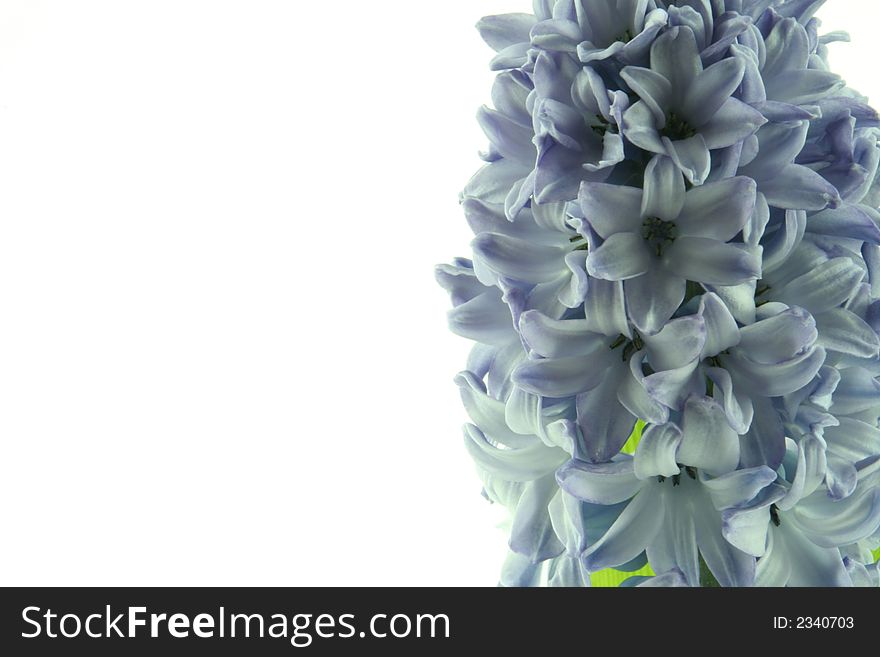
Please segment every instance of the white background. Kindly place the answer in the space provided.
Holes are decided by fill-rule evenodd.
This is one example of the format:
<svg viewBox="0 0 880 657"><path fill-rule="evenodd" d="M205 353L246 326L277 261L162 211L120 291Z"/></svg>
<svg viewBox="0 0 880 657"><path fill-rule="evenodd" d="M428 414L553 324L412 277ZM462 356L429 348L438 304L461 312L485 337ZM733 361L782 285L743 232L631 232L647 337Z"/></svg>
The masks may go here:
<svg viewBox="0 0 880 657"><path fill-rule="evenodd" d="M504 553L503 515L479 498L480 485L462 446L460 428L465 419L452 378L463 366L469 344L445 331L446 296L433 282L432 265L468 253L469 236L456 195L476 166L484 140L472 117L490 93L489 51L472 26L481 15L530 9L528 0L457 0L453 2L248 0L0 0L0 585L494 585ZM832 0L822 11L826 30L850 29L854 44L834 46L834 67L860 90L878 99L876 29L880 8L865 0Z"/></svg>

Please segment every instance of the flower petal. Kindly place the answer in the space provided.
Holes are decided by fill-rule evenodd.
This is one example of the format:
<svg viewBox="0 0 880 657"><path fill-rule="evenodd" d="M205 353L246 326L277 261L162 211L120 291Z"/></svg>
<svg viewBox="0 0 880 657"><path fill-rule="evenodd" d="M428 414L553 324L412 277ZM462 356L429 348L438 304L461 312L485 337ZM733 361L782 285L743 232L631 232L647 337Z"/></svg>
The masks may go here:
<svg viewBox="0 0 880 657"><path fill-rule="evenodd" d="M702 134L698 134L690 138L673 142L667 137L661 137L664 151L675 163L682 171L688 180L694 185L698 186L704 183L711 170L711 159L709 149L706 141Z"/></svg>
<svg viewBox="0 0 880 657"><path fill-rule="evenodd" d="M664 511L661 498L648 489L643 489L633 499L606 533L595 543L583 553L582 560L588 571L593 572L627 563L637 557L653 540L663 525Z"/></svg>
<svg viewBox="0 0 880 657"><path fill-rule="evenodd" d="M599 248L590 252L586 262L588 271L591 276L601 279L613 281L627 280L641 276L650 270L652 262L652 257L644 239L635 233L614 233Z"/></svg>
<svg viewBox="0 0 880 657"><path fill-rule="evenodd" d="M484 434L475 425L465 425L465 445L471 457L479 468L487 473L498 477L506 481L515 481L524 482L538 479L556 470L567 456L562 450L546 447L543 443L537 442L532 446L521 449L499 449L488 442Z"/></svg>
<svg viewBox="0 0 880 657"><path fill-rule="evenodd" d="M562 490L579 500L595 504L608 505L616 504L630 499L637 494L642 485L633 473L633 459L627 458L622 460L606 463L592 463L576 460L569 461L558 470L556 477L558 483Z"/></svg>
<svg viewBox="0 0 880 657"><path fill-rule="evenodd" d="M475 256L493 272L514 280L532 284L549 282L559 278L565 265L564 261L566 250L559 247L545 246L498 234L484 233L477 236L472 243Z"/></svg>
<svg viewBox="0 0 880 657"><path fill-rule="evenodd" d="M761 259L759 254L745 245L720 242L711 238L684 236L678 238L668 247L664 256L664 263L676 274L686 279L711 285L730 286L761 278Z"/></svg>
<svg viewBox="0 0 880 657"><path fill-rule="evenodd" d="M656 71L670 82L674 91L678 93L684 92L703 71L703 66L700 59L695 35L691 29L684 27L674 27L659 37L652 46L651 55L651 69Z"/></svg>
<svg viewBox="0 0 880 657"><path fill-rule="evenodd" d="M527 13L509 13L507 14L487 16L480 19L476 26L481 36L488 45L498 52L513 45L530 41L529 33L536 22L535 16Z"/></svg>
<svg viewBox="0 0 880 657"><path fill-rule="evenodd" d="M598 349L607 341L605 337L591 332L585 320L555 320L537 311L526 311L520 318L519 326L521 335L533 353L546 358L560 358L586 355Z"/></svg>
<svg viewBox="0 0 880 657"><path fill-rule="evenodd" d="M548 511L548 505L555 495L560 494L554 475L552 474L531 482L525 486L512 518L509 546L512 551L526 557L533 563L539 563L558 556L563 553L564 547L555 534Z"/></svg>
<svg viewBox="0 0 880 657"><path fill-rule="evenodd" d="M692 82L684 98L681 110L683 115L691 125L699 128L709 122L716 113L726 102L741 83L745 70L745 63L741 60L734 58L726 58L710 66L699 74Z"/></svg>
<svg viewBox="0 0 880 657"><path fill-rule="evenodd" d="M753 362L765 364L775 364L784 362L801 354L816 341L818 334L813 316L802 308L793 307L781 313L741 329L739 347Z"/></svg>
<svg viewBox="0 0 880 657"><path fill-rule="evenodd" d="M551 398L562 398L576 395L600 385L603 381L606 370L610 367L614 359L613 354L600 349L597 353L584 356L550 359L531 360L522 362L512 373L513 383L528 392Z"/></svg>
<svg viewBox="0 0 880 657"><path fill-rule="evenodd" d="M735 177L695 187L687 193L681 213L675 221L681 235L710 238L724 242L730 241L743 229L754 211L756 202L756 184L752 179L744 177Z"/></svg>
<svg viewBox="0 0 880 657"><path fill-rule="evenodd" d="M618 453L627 441L638 418L629 412L618 400L618 390L625 378L630 376L628 364L621 362L610 367L602 384L578 395L576 402L577 422L582 434L586 454L590 460L600 462L609 460Z"/></svg>
<svg viewBox="0 0 880 657"><path fill-rule="evenodd" d="M473 373L465 371L456 376L455 382L459 387L463 403L468 414L475 425L479 427L486 437L511 449L518 449L531 446L535 443L536 439L534 435L523 435L516 433L507 425L505 417L505 403L488 396L484 384Z"/></svg>
<svg viewBox="0 0 880 657"><path fill-rule="evenodd" d="M670 274L660 269L655 269L650 274L625 281L624 287L629 315L636 327L643 333L653 334L658 332L674 314L684 299L686 290L686 278Z"/></svg>
<svg viewBox="0 0 880 657"><path fill-rule="evenodd" d="M682 440L678 455L678 461L697 468L713 475L720 475L734 470L739 463L740 453L739 437L727 422L723 409L712 398L695 396L686 401L682 423Z"/></svg>
<svg viewBox="0 0 880 657"><path fill-rule="evenodd" d="M672 87L669 81L659 73L653 70L640 67L630 66L624 68L621 72L621 76L629 86L642 100L650 109L654 117L655 125L664 125L666 121L666 110L672 99Z"/></svg>
<svg viewBox="0 0 880 657"><path fill-rule="evenodd" d="M830 310L816 317L816 325L819 332L818 343L827 349L861 358L873 358L880 354L880 338L873 328L851 311L841 308Z"/></svg>
<svg viewBox="0 0 880 657"><path fill-rule="evenodd" d="M714 150L728 147L740 142L757 131L762 126L767 123L767 119L758 111L736 98L729 98L706 124L700 128L700 133L703 137L708 148Z"/></svg>
<svg viewBox="0 0 880 657"><path fill-rule="evenodd" d="M816 315L840 306L852 297L864 276L864 272L847 257L840 257L828 260L812 268L804 274L787 283L780 289L773 291L773 300L792 306L797 305Z"/></svg>
<svg viewBox="0 0 880 657"><path fill-rule="evenodd" d="M604 240L617 233L629 233L638 231L643 223L641 215L642 189L609 184L585 182L581 187L578 199L581 209L589 224Z"/></svg>
<svg viewBox="0 0 880 657"><path fill-rule="evenodd" d="M645 430L636 451L634 459L634 473L637 478L642 479L659 476L669 477L680 474L681 469L677 462L677 452L682 440L682 431L674 424L668 423L660 426L652 425Z"/></svg>
<svg viewBox="0 0 880 657"><path fill-rule="evenodd" d="M703 317L706 337L701 354L702 358L715 356L733 347L737 346L740 342L740 331L735 319L719 296L713 293L707 293L700 299L699 316Z"/></svg>
<svg viewBox="0 0 880 657"><path fill-rule="evenodd" d="M644 176L644 190L641 209L641 216L648 217L655 217L665 221L675 221L678 226L678 218L686 201L685 184L680 170L668 156L658 154L653 157L647 166Z"/></svg>
<svg viewBox="0 0 880 657"><path fill-rule="evenodd" d="M816 172L806 167L795 164L790 164L779 170L777 174L771 178L760 181L760 190L766 197L768 202L771 206L785 209L808 210L821 210L829 206L833 207L839 204L841 200L837 189Z"/></svg>

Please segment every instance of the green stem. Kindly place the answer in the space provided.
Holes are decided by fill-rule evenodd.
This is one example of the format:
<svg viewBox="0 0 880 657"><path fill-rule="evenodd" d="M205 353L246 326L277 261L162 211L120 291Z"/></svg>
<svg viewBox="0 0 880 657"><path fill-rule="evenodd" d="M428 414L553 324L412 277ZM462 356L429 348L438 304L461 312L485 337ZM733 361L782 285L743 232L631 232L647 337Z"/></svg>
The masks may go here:
<svg viewBox="0 0 880 657"><path fill-rule="evenodd" d="M710 570L701 555L700 558L700 583L703 588L719 588L720 584Z"/></svg>

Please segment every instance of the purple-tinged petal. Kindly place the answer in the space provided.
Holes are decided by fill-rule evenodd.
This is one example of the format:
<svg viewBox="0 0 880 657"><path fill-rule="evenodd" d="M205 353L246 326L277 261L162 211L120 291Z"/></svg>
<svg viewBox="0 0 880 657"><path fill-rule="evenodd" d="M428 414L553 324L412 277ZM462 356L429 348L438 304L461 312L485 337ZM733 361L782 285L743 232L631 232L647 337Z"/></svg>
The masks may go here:
<svg viewBox="0 0 880 657"><path fill-rule="evenodd" d="M746 505L754 500L760 493L777 479L777 472L766 466L756 467L738 470L716 478L709 478L701 475L700 481L708 490L714 506L717 510L722 511ZM760 501L768 505L773 503L775 499L768 501L764 500L763 495ZM780 493L784 495L784 490L780 489Z"/></svg>
<svg viewBox="0 0 880 657"><path fill-rule="evenodd" d="M502 300L496 289L480 295L448 311L447 317L450 330L456 335L485 344L501 345L506 344L515 338L512 321L509 310Z"/></svg>
<svg viewBox="0 0 880 657"><path fill-rule="evenodd" d="M660 137L665 152L682 171L686 177L693 185L698 186L704 183L711 170L711 157L706 141L700 133L690 138L673 142L667 137Z"/></svg>
<svg viewBox="0 0 880 657"><path fill-rule="evenodd" d="M706 338L706 324L704 318L699 315L692 315L670 321L659 333L644 338L648 352L648 361L654 371L659 371L675 369L694 363L699 360Z"/></svg>
<svg viewBox="0 0 880 657"><path fill-rule="evenodd" d="M586 320L555 320L537 311L527 311L520 316L519 326L520 332L525 342L534 354L547 358L560 358L586 355L602 347L607 341L607 337L591 332Z"/></svg>
<svg viewBox="0 0 880 657"><path fill-rule="evenodd" d="M527 13L510 13L483 17L479 20L476 27L484 41L497 52L514 45L529 41L529 33L536 22L535 16Z"/></svg>
<svg viewBox="0 0 880 657"><path fill-rule="evenodd" d="M661 269L656 268L647 275L625 281L624 286L628 310L631 319L640 332L650 334L659 332L680 306L686 294L686 279L676 275L672 275Z"/></svg>
<svg viewBox="0 0 880 657"><path fill-rule="evenodd" d="M713 285L731 286L760 278L761 272L761 262L760 255L745 245L721 242L709 238L685 236L676 239L664 255L664 262L671 271L685 279Z"/></svg>
<svg viewBox="0 0 880 657"><path fill-rule="evenodd" d="M518 449L531 446L535 443L536 439L533 435L522 435L511 430L506 421L504 403L489 396L482 381L476 377L473 373L465 371L456 376L455 382L459 387L462 400L465 408L472 421L490 439L511 449Z"/></svg>
<svg viewBox="0 0 880 657"><path fill-rule="evenodd" d="M557 557L564 552L564 547L557 537L553 529L548 511L548 503L560 492L552 474L528 483L525 487L513 514L509 544L510 549L536 563Z"/></svg>
<svg viewBox="0 0 880 657"><path fill-rule="evenodd" d="M806 167L795 164L791 164L781 169L773 178L760 181L760 191L765 194L768 202L771 206L785 209L806 210L822 210L829 206L836 207L842 201L836 188L814 171Z"/></svg>
<svg viewBox="0 0 880 657"><path fill-rule="evenodd" d="M720 297L713 293L709 293L702 296L698 313L704 321L706 336L701 355L702 358L715 356L740 343L740 331L733 316Z"/></svg>
<svg viewBox="0 0 880 657"><path fill-rule="evenodd" d="M578 199L581 209L589 224L604 240L617 233L631 233L640 230L643 220L640 213L643 193L641 189L601 183L586 182L581 186Z"/></svg>
<svg viewBox="0 0 880 657"><path fill-rule="evenodd" d="M623 335L631 338L631 331L626 314L624 296L623 283L616 281L607 281L595 278L590 280L588 289L584 301L584 307L585 321L591 332L607 336L614 336Z"/></svg>
<svg viewBox="0 0 880 657"><path fill-rule="evenodd" d="M472 243L475 257L487 266L491 271L514 280L533 284L553 281L562 274L566 250L561 248L532 244L519 239L491 233L485 233L477 236Z"/></svg>
<svg viewBox="0 0 880 657"><path fill-rule="evenodd" d="M710 66L700 73L691 83L684 97L681 109L682 114L691 125L698 128L707 124L725 103L741 83L745 70L744 62L735 58L728 58L720 61Z"/></svg>
<svg viewBox="0 0 880 657"><path fill-rule="evenodd" d="M816 341L818 334L813 316L802 308L793 307L781 313L741 329L739 349L752 361L763 364L777 364L795 357L803 352Z"/></svg>
<svg viewBox="0 0 880 657"><path fill-rule="evenodd" d="M529 174L529 170L515 161L503 159L484 165L468 182L461 194L462 198L479 198L488 203L503 204L511 188Z"/></svg>
<svg viewBox="0 0 880 657"><path fill-rule="evenodd" d="M550 398L561 398L573 396L601 385L606 371L614 361L610 351L600 349L597 353L585 356L524 361L512 373L513 383L528 392Z"/></svg>
<svg viewBox="0 0 880 657"><path fill-rule="evenodd" d="M731 373L737 383L748 385L754 394L775 397L786 395L799 389L810 382L825 362L826 352L822 347L808 350L803 354L779 364L768 364L758 363L739 353L724 358L725 366Z"/></svg>
<svg viewBox="0 0 880 657"><path fill-rule="evenodd" d="M659 73L650 69L630 66L624 68L621 72L621 76L630 87L650 109L654 118L654 125L664 125L666 121L666 108L670 105L672 98L672 87L669 81Z"/></svg>
<svg viewBox="0 0 880 657"><path fill-rule="evenodd" d="M826 427L824 436L827 442L829 452L852 463L856 463L873 455L880 454L880 429L865 422L856 419L845 417L839 417L840 426Z"/></svg>
<svg viewBox="0 0 880 657"><path fill-rule="evenodd" d="M880 383L873 374L860 367L852 367L840 370L841 378L833 397L833 403L830 410L836 415L850 415L871 409L880 404Z"/></svg>
<svg viewBox="0 0 880 657"><path fill-rule="evenodd" d="M645 387L645 376L642 370L642 365L644 361L644 352L634 354L629 363L631 376L624 379L617 391L618 399L634 416L653 424L665 424L669 418L669 410L649 395Z"/></svg>
<svg viewBox="0 0 880 657"><path fill-rule="evenodd" d="M693 188L687 193L683 207L678 218L674 219L680 235L711 238L723 242L728 242L740 232L746 224L754 211L756 202L756 185L753 179L745 177L735 177Z"/></svg>
<svg viewBox="0 0 880 657"><path fill-rule="evenodd" d="M645 241L641 236L634 233L617 233L610 236L598 249L591 251L587 259L587 270L591 276L604 280L617 281L626 280L642 276L651 269L652 257Z"/></svg>
<svg viewBox="0 0 880 657"><path fill-rule="evenodd" d="M645 217L655 217L665 221L677 221L686 203L685 184L680 170L668 156L658 154L653 157L647 166L644 176L644 190L642 200L641 215Z"/></svg>
<svg viewBox="0 0 880 657"><path fill-rule="evenodd" d="M747 392L736 389L730 375L724 368L713 368L704 369L706 376L713 384L713 391L712 396L724 409L728 422L737 433L744 434L750 429L754 415L754 407L751 399Z"/></svg>
<svg viewBox="0 0 880 657"><path fill-rule="evenodd" d="M806 142L809 125L809 121L801 121L795 124L768 124L762 127L756 134L759 144L758 156L747 165L741 168L740 172L744 175L760 180L770 179L779 173L780 169L791 164L803 149Z"/></svg>
<svg viewBox="0 0 880 657"><path fill-rule="evenodd" d="M858 482L858 472L852 462L847 461L832 454L827 455L826 485L828 489L828 493L832 499L841 500L851 496L856 489Z"/></svg>
<svg viewBox="0 0 880 657"><path fill-rule="evenodd" d="M646 479L658 476L670 477L679 474L681 469L677 462L677 452L682 440L682 431L674 424L668 423L661 426L652 425L646 429L636 450L633 463L635 476L639 479Z"/></svg>
<svg viewBox="0 0 880 657"><path fill-rule="evenodd" d="M768 121L761 113L736 98L729 98L713 116L705 124L700 127L700 133L703 137L708 148L714 150L731 146L743 140L754 133Z"/></svg>
<svg viewBox="0 0 880 657"><path fill-rule="evenodd" d="M623 115L621 125L621 130L624 135L631 143L640 148L655 153L666 153L668 149L660 137L655 116L649 105L643 101L638 101L626 110Z"/></svg>
<svg viewBox="0 0 880 657"><path fill-rule="evenodd" d="M551 19L535 24L530 33L531 42L535 47L547 50L571 53L576 52L578 44L583 40L583 35L580 27L576 22L563 19Z"/></svg>
<svg viewBox="0 0 880 657"><path fill-rule="evenodd" d="M628 500L637 494L643 484L634 476L632 459L628 458L607 463L592 463L575 460L569 461L559 469L556 475L557 481L561 489L579 500L595 504L608 505L616 504Z"/></svg>
<svg viewBox="0 0 880 657"><path fill-rule="evenodd" d="M754 587L756 562L755 558L737 549L725 540L722 534L722 522L720 514L713 507L708 494L694 496L693 515L699 549L701 554L709 569L722 587Z"/></svg>
<svg viewBox="0 0 880 657"><path fill-rule="evenodd" d="M880 244L880 229L868 213L857 205L845 204L836 209L828 209L812 215L808 218L807 227L808 232L834 237L847 238L869 242L873 244Z"/></svg>
<svg viewBox="0 0 880 657"><path fill-rule="evenodd" d="M618 390L625 379L631 375L627 363L619 362L610 367L602 384L578 395L576 400L577 424L582 433L585 452L589 459L596 462L606 461L618 454L626 443L638 418L628 411L618 400Z"/></svg>
<svg viewBox="0 0 880 657"><path fill-rule="evenodd" d="M713 475L720 475L734 470L739 462L740 456L739 437L727 422L724 411L718 403L707 397L691 397L685 404L684 414L682 422L682 440L678 455L679 462L695 467Z"/></svg>
<svg viewBox="0 0 880 657"><path fill-rule="evenodd" d="M499 449L486 440L486 436L474 425L465 425L465 445L470 455L478 467L487 473L498 477L503 480L520 482L533 481L554 472L564 460L567 455L562 450L547 447L542 443L538 442L527 448L513 450L509 449Z"/></svg>
<svg viewBox="0 0 880 657"><path fill-rule="evenodd" d="M608 531L582 555L582 559L585 567L591 572L622 565L636 558L653 540L663 525L665 515L661 498L648 489L643 489L628 505Z"/></svg>
<svg viewBox="0 0 880 657"><path fill-rule="evenodd" d="M504 158L513 160L523 166L532 166L536 158L536 151L532 140L533 134L531 128L522 125L514 121L497 111L484 106L478 112L477 119L484 132L494 147Z"/></svg>
<svg viewBox="0 0 880 657"><path fill-rule="evenodd" d="M874 358L880 354L880 337L873 328L851 311L839 307L823 313L816 318L816 323L819 334L818 343L827 349L861 358Z"/></svg>
<svg viewBox="0 0 880 657"><path fill-rule="evenodd" d="M845 83L837 74L827 71L812 69L790 70L770 79L764 79L768 98L778 101L799 105L814 103L822 98L830 96L844 87Z"/></svg>
<svg viewBox="0 0 880 657"><path fill-rule="evenodd" d="M694 33L691 29L684 27L676 27L669 30L659 37L652 46L651 55L651 68L667 79L675 90L680 93L687 89L703 70Z"/></svg>
<svg viewBox="0 0 880 657"><path fill-rule="evenodd" d="M813 314L817 315L840 306L852 297L864 277L864 272L847 257L840 257L829 260L814 267L806 273L788 283L781 288L773 291L773 300L782 303L801 306Z"/></svg>

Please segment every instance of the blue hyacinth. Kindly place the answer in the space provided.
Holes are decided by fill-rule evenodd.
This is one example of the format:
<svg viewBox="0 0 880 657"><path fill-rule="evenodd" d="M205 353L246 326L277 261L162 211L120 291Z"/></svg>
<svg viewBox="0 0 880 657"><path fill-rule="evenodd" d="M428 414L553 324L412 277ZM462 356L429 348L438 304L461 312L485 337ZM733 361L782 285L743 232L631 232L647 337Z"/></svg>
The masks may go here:
<svg viewBox="0 0 880 657"><path fill-rule="evenodd" d="M821 35L815 13L825 0L534 0L532 13L486 17L477 28L494 51L492 105L477 116L490 142L484 165L462 191L462 207L474 235L472 257L437 267L437 280L451 295L450 327L475 343L466 368L456 379L470 420L464 442L478 469L486 498L511 510L510 550L500 580L506 586L589 586L591 574L610 568L633 572L648 564L656 575L631 577L625 586L879 586L880 525L880 116L828 66L827 45L846 35ZM642 436L634 451L626 446L637 426Z"/></svg>

